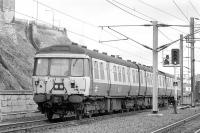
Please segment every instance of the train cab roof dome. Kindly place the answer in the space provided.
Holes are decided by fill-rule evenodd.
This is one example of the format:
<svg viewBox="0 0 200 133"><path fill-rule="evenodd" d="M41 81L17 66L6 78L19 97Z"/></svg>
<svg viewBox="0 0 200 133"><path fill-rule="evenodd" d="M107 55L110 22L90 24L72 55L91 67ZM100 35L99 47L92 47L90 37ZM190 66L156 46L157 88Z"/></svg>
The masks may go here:
<svg viewBox="0 0 200 133"><path fill-rule="evenodd" d="M52 45L54 46L50 46L45 48L40 49L36 54L41 53L67 53L65 52L70 53L75 53L78 54L76 53L82 54L86 52L82 49L84 48L77 47L77 45Z"/></svg>

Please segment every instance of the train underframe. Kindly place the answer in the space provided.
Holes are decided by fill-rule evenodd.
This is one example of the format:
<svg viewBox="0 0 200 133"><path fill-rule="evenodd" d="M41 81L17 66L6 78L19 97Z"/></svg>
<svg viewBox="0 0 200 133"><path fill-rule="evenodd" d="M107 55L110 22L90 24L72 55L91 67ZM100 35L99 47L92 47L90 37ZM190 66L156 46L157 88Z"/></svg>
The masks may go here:
<svg viewBox="0 0 200 133"><path fill-rule="evenodd" d="M86 97L82 95L69 95L71 96L63 95L35 94L34 97L35 102L38 104L38 109L44 114L46 114L46 117L50 120L52 120L54 114L59 115L59 117L63 119L66 116L74 115L79 119L80 119L84 116L90 117L94 114L104 113L108 113L118 111L122 111L120 112L135 110L148 109L152 108L152 97L150 96L145 96L115 97L98 97L100 96L93 97L95 96ZM163 96L158 98L158 106L161 107L167 106L169 103L169 99L172 98L167 96Z"/></svg>

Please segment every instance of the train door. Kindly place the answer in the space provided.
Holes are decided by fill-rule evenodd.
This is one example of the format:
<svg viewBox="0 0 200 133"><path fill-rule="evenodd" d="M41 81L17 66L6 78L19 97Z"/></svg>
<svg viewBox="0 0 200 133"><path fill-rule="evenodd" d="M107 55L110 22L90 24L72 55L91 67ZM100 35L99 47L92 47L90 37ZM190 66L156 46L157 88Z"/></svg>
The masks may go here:
<svg viewBox="0 0 200 133"><path fill-rule="evenodd" d="M131 94L131 89L132 91L131 82L131 74L130 67L127 67L127 76L128 82L127 80L129 88L128 95L129 97Z"/></svg>
<svg viewBox="0 0 200 133"><path fill-rule="evenodd" d="M111 77L110 72L110 65L108 61L106 64L107 76L108 81L107 79L108 83L108 88L107 93L108 91L108 96L110 96L111 86L111 79L110 75Z"/></svg>
<svg viewBox="0 0 200 133"><path fill-rule="evenodd" d="M102 60L92 58L94 59L92 59L93 65L93 90L92 94L98 96L106 96L107 94L108 86L108 82L107 69L106 62Z"/></svg>
<svg viewBox="0 0 200 133"><path fill-rule="evenodd" d="M146 71L144 71L144 79L145 89L146 89L144 93L144 96L146 96L148 87L148 74L147 76L148 72Z"/></svg>

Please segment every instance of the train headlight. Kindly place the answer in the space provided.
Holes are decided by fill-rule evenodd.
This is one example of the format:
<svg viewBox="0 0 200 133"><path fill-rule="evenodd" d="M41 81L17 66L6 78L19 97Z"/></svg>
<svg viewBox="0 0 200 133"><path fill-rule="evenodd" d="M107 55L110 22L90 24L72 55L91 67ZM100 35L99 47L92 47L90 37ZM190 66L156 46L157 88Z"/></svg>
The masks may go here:
<svg viewBox="0 0 200 133"><path fill-rule="evenodd" d="M65 87L62 85L60 85L60 89L63 89Z"/></svg>
<svg viewBox="0 0 200 133"><path fill-rule="evenodd" d="M58 89L58 85L53 86L56 88L54 89Z"/></svg>

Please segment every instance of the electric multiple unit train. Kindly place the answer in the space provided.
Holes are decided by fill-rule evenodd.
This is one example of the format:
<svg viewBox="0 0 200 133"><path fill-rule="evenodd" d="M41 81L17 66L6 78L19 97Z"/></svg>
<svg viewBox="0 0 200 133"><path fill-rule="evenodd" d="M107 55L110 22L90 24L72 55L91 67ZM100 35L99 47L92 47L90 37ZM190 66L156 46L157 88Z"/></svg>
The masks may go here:
<svg viewBox="0 0 200 133"><path fill-rule="evenodd" d="M153 83L152 78L153 76L151 67L131 62L130 60L126 61L119 57L110 56L105 53L100 53L96 50L89 50L84 46L77 45L76 43L72 43L72 45L59 45L47 47L39 50L36 54L34 64L33 80L34 96L34 100L38 105L38 109L47 116L50 121L55 113L62 118L67 115L73 114L80 118L83 116L90 116L95 113L103 112L107 112L139 109L152 107L152 87ZM168 103L169 99L174 97L173 80L174 76L160 71L159 70L158 81L158 102L159 106L163 106ZM178 95L180 95L180 90L178 90Z"/></svg>

